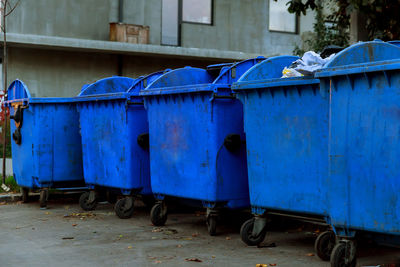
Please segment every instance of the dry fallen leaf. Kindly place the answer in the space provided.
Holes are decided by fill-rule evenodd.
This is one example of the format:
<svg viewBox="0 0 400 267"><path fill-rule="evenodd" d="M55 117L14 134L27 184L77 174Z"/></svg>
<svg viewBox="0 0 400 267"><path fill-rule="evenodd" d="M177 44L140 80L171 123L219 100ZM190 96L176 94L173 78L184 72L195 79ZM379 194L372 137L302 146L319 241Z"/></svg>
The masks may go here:
<svg viewBox="0 0 400 267"><path fill-rule="evenodd" d="M133 246L129 246L126 248L131 249L133 248Z"/></svg>
<svg viewBox="0 0 400 267"><path fill-rule="evenodd" d="M73 227L77 226L77 224L72 224Z"/></svg>
<svg viewBox="0 0 400 267"><path fill-rule="evenodd" d="M156 264L159 264L163 262L159 260L157 260L153 262Z"/></svg>
<svg viewBox="0 0 400 267"><path fill-rule="evenodd" d="M226 240L231 240L231 237L226 237Z"/></svg>
<svg viewBox="0 0 400 267"><path fill-rule="evenodd" d="M188 258L186 259L185 260L185 261L196 262L201 262L203 261L197 258Z"/></svg>
<svg viewBox="0 0 400 267"><path fill-rule="evenodd" d="M200 234L197 233L194 233L193 232L192 237L196 237Z"/></svg>
<svg viewBox="0 0 400 267"><path fill-rule="evenodd" d="M216 258L216 256L214 255L212 255L212 258Z"/></svg>
<svg viewBox="0 0 400 267"><path fill-rule="evenodd" d="M312 253L308 253L308 254L305 255L307 256L316 256Z"/></svg>
<svg viewBox="0 0 400 267"><path fill-rule="evenodd" d="M278 264L273 263L268 265L272 266L276 266Z"/></svg>
<svg viewBox="0 0 400 267"><path fill-rule="evenodd" d="M175 247L180 248L183 246L180 244L179 244Z"/></svg>
<svg viewBox="0 0 400 267"><path fill-rule="evenodd" d="M256 267L268 267L268 265L266 264L256 264Z"/></svg>
<svg viewBox="0 0 400 267"><path fill-rule="evenodd" d="M163 231L162 228L155 228L151 231L154 232L159 232Z"/></svg>

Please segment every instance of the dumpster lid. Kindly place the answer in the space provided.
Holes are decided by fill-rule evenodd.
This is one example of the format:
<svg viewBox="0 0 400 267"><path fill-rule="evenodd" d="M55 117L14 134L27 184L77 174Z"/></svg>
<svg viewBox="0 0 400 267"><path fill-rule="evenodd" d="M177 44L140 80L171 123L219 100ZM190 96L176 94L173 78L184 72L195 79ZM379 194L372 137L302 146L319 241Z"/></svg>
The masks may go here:
<svg viewBox="0 0 400 267"><path fill-rule="evenodd" d="M79 97L86 96L92 96L107 95L121 93L126 93L128 90L134 83L135 79L130 78L126 77L117 76L113 76L99 80L87 86L80 92Z"/></svg>
<svg viewBox="0 0 400 267"><path fill-rule="evenodd" d="M145 89L145 88L158 78L164 74L170 71L172 69L165 69L167 70L155 72L145 76L142 76L136 79L130 89L128 89L128 92L133 95L139 95L140 91L141 90Z"/></svg>
<svg viewBox="0 0 400 267"><path fill-rule="evenodd" d="M230 87L232 83L237 81L251 68L261 62L265 60L265 57L259 56L260 57L245 60L240 62L235 63L229 66L222 68L220 73L218 77L214 80L213 84L215 85L224 86Z"/></svg>
<svg viewBox="0 0 400 267"><path fill-rule="evenodd" d="M29 91L27 87L24 83L23 81L17 79L11 83L7 90L7 101L9 101L25 99L31 98L30 92Z"/></svg>
<svg viewBox="0 0 400 267"><path fill-rule="evenodd" d="M388 43L398 46L400 46L400 40L395 40L391 41L388 41Z"/></svg>
<svg viewBox="0 0 400 267"><path fill-rule="evenodd" d="M280 81L281 84L292 85L296 83L305 84L310 82L310 78L298 77L298 79L288 78L281 79L282 74L282 70L286 67L290 66L295 60L300 58L296 56L278 56L269 58L247 70L240 78L237 82L233 83L232 87L233 91L237 91L250 89L254 89L265 88L269 84L271 80L275 80Z"/></svg>
<svg viewBox="0 0 400 267"><path fill-rule="evenodd" d="M394 45L378 40L374 41L368 42L361 42L353 45L340 52L329 61L328 62L323 69L316 73L316 77L326 77L331 76L346 75L354 73L358 73L376 71L392 68L397 68L393 63L400 59L400 48Z"/></svg>
<svg viewBox="0 0 400 267"><path fill-rule="evenodd" d="M211 91L213 90L209 88L213 80L213 76L204 69L191 67L185 67L170 71L164 74L159 77L146 87L146 89L140 91L140 95L145 96L153 95L172 94L206 90Z"/></svg>
<svg viewBox="0 0 400 267"><path fill-rule="evenodd" d="M11 83L7 90L7 98L5 102L5 106L9 106L13 103L18 102L23 102L24 105L31 103L65 103L74 102L74 98L56 97L31 97L31 95L25 83L18 79Z"/></svg>
<svg viewBox="0 0 400 267"><path fill-rule="evenodd" d="M264 57L259 57L252 59L250 59L233 64L226 64L210 65L211 69L216 66L222 69L216 79L208 70L190 67L181 68L171 71L163 75L156 80L145 89L141 91L140 95L146 96L153 95L174 94L196 92L217 92L223 88L227 89L230 93L230 85L235 81L239 79L241 75L254 65L265 59Z"/></svg>
<svg viewBox="0 0 400 267"><path fill-rule="evenodd" d="M223 68L232 66L234 63L230 62L232 63L224 63L209 65L206 68L207 71L212 75L216 77L218 76Z"/></svg>

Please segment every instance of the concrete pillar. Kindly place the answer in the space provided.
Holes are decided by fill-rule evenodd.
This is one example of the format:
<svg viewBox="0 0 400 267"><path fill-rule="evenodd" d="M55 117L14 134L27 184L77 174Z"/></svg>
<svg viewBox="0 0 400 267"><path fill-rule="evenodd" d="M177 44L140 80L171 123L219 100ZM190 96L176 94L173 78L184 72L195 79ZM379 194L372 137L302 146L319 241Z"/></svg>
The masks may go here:
<svg viewBox="0 0 400 267"><path fill-rule="evenodd" d="M109 22L119 22L119 4L120 0L108 0L110 1L109 18Z"/></svg>
<svg viewBox="0 0 400 267"><path fill-rule="evenodd" d="M351 44L355 43L359 41L368 41L368 33L366 29L366 16L358 11L355 11L351 13L350 18L350 42Z"/></svg>

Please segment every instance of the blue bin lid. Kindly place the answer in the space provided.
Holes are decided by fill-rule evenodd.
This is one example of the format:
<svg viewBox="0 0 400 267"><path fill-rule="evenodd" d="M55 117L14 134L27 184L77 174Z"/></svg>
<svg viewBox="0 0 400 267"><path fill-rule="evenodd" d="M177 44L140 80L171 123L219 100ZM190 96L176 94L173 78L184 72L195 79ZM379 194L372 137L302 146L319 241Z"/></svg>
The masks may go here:
<svg viewBox="0 0 400 267"><path fill-rule="evenodd" d="M133 95L139 95L140 90L142 90L144 89L150 84L164 74L170 71L170 69L165 69L167 70L155 72L145 76L142 76L136 79L130 89L127 91Z"/></svg>
<svg viewBox="0 0 400 267"><path fill-rule="evenodd" d="M135 79L130 78L126 77L115 76L111 77L110 77L99 80L87 86L85 84L84 87L80 94L78 96L102 95L117 93L123 93L128 91L134 83Z"/></svg>
<svg viewBox="0 0 400 267"><path fill-rule="evenodd" d="M11 83L7 90L7 98L5 102L5 106L11 106L11 104L17 102L21 102L25 105L29 104L30 103L65 103L74 102L74 98L54 97L31 97L31 95L27 87L24 82L18 79Z"/></svg>
<svg viewBox="0 0 400 267"><path fill-rule="evenodd" d="M218 93L221 88L226 88L230 89L231 84L237 80L250 68L254 65L265 59L264 57L257 57L257 58L245 60L234 64L224 64L217 78L205 69L188 67L173 70L161 76L150 84L146 89L141 91L140 95L144 96L186 93L197 92L213 92Z"/></svg>
<svg viewBox="0 0 400 267"><path fill-rule="evenodd" d="M329 61L322 70L316 73L316 77L326 77L353 74L367 72L380 71L392 69L398 69L400 66L400 47L378 40L379 41L361 42L353 45L340 52Z"/></svg>
<svg viewBox="0 0 400 267"><path fill-rule="evenodd" d="M300 58L296 56L278 56L269 58L259 64L252 67L246 73L242 75L240 79L231 86L234 91L249 90L258 89L270 87L283 86L299 85L303 84L318 83L318 81L312 77L281 78L282 74L282 70L286 67L290 66L293 62Z"/></svg>
<svg viewBox="0 0 400 267"><path fill-rule="evenodd" d="M387 42L389 43L400 47L400 40L394 40L392 41Z"/></svg>

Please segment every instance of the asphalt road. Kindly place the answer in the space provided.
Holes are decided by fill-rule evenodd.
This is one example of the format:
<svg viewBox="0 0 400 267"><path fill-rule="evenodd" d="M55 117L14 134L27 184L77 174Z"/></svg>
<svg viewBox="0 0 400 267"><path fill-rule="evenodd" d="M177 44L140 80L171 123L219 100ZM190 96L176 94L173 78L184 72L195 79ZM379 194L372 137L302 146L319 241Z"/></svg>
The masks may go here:
<svg viewBox="0 0 400 267"><path fill-rule="evenodd" d="M49 210L39 210L37 202L26 204L10 204L0 203L0 266L152 266L256 266L256 264L268 264L268 266L320 266L329 267L329 263L323 262L315 255L313 247L317 229L312 226L286 222L270 230L261 248L248 247L241 242L239 235L240 225L246 216L235 214L228 215L218 226L218 236L209 237L205 224L204 212L192 210L180 210L170 214L165 227L155 227L151 225L148 211L143 205L137 208L133 218L123 220L116 217L110 204L99 204L96 211L88 213L81 210L76 199L58 199L49 202ZM370 246L359 249L359 266L375 266L379 264L400 262L400 250Z"/></svg>

